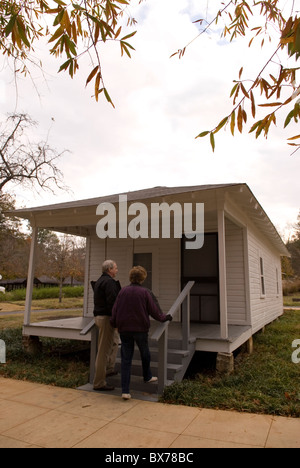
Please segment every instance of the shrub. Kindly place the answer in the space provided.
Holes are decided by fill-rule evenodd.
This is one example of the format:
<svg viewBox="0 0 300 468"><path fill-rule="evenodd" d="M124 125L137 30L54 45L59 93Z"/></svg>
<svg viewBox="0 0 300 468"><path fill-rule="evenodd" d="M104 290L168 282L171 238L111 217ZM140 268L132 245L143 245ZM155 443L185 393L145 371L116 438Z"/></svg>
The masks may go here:
<svg viewBox="0 0 300 468"><path fill-rule="evenodd" d="M300 290L300 279L294 279L296 280L289 281L287 280L283 281L283 295L286 296L290 295L291 294L298 293Z"/></svg>
<svg viewBox="0 0 300 468"><path fill-rule="evenodd" d="M59 298L59 287L53 287L49 288L34 288L33 291L33 297L32 295L33 300L48 299L52 299ZM11 302L20 301L24 301L26 297L26 289L18 289L2 295L0 297L2 301ZM84 287L82 286L70 287L72 286L63 287L63 297L70 298L79 297L83 297L84 293Z"/></svg>

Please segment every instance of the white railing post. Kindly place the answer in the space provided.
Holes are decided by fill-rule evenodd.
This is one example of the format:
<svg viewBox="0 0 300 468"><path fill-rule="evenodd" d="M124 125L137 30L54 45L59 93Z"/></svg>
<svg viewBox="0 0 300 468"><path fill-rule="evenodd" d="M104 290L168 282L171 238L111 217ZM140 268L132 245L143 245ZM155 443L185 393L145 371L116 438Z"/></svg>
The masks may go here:
<svg viewBox="0 0 300 468"><path fill-rule="evenodd" d="M152 335L151 339L158 342L158 391L161 395L167 383L167 368L168 346L168 327L171 322L165 322L160 325ZM186 313L183 312L182 329L182 333L183 349L188 349L190 333L190 292L194 284L194 281L190 281L185 287L169 311L169 314L173 317L176 312L182 304L184 304L186 299Z"/></svg>
<svg viewBox="0 0 300 468"><path fill-rule="evenodd" d="M189 292L184 303L182 310L182 348L183 350L187 350L189 345L190 329L190 292Z"/></svg>
<svg viewBox="0 0 300 468"><path fill-rule="evenodd" d="M30 252L29 264L27 281L26 296L25 306L24 319L24 325L30 325L31 316L32 296L33 292L34 280L35 268L36 250L37 244L38 228L33 226L32 233L32 239L31 243Z"/></svg>
<svg viewBox="0 0 300 468"><path fill-rule="evenodd" d="M160 338L158 344L158 393L162 395L165 385L166 387L167 381L167 364L168 342L168 331L167 328Z"/></svg>

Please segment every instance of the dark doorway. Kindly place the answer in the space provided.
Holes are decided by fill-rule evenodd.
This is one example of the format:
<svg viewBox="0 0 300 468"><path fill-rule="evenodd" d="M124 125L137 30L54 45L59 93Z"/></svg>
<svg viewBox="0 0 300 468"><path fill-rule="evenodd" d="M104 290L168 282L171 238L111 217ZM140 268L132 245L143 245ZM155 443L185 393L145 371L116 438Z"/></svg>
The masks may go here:
<svg viewBox="0 0 300 468"><path fill-rule="evenodd" d="M143 282L143 286L151 290L152 290L152 253L134 253L133 258L133 266L141 266L145 268L147 272L147 277L144 283Z"/></svg>
<svg viewBox="0 0 300 468"><path fill-rule="evenodd" d="M185 248L185 236L182 240L182 288L186 285L188 281L195 281L195 284L191 291L191 322L213 324L220 324L219 293L219 273L218 250L218 233L206 233L204 239L204 244L201 249L193 250L189 250Z"/></svg>

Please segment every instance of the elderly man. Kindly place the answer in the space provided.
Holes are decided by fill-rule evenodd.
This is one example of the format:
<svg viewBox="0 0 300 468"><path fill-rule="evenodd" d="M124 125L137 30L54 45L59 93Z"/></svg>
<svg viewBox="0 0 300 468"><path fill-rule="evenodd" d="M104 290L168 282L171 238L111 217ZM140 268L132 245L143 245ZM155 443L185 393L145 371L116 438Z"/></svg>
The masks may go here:
<svg viewBox="0 0 300 468"><path fill-rule="evenodd" d="M102 275L94 285L94 313L96 325L99 331L98 340L98 349L95 366L94 390L103 391L111 391L115 388L107 384L106 377L114 374L114 367L118 348L119 336L110 323L110 318L112 313L112 309L121 287L119 282L115 280L118 271L117 264L111 260L106 260L102 266Z"/></svg>

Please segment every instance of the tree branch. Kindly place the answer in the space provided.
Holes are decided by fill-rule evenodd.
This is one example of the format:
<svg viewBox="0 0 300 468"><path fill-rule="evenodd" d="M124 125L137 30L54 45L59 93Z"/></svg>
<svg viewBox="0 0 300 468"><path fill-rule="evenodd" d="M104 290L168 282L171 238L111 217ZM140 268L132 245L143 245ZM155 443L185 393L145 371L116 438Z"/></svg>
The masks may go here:
<svg viewBox="0 0 300 468"><path fill-rule="evenodd" d="M0 194L9 183L21 184L25 186L29 184L34 189L36 185L44 190L49 190L54 193L53 188L58 188L62 190L68 190L63 181L63 174L56 164L57 160L63 156L66 151L58 152L49 146L48 142L33 143L28 141L24 142L25 132L28 128L37 125L27 114L13 114L6 120L6 125L9 129L5 128L0 134Z"/></svg>

